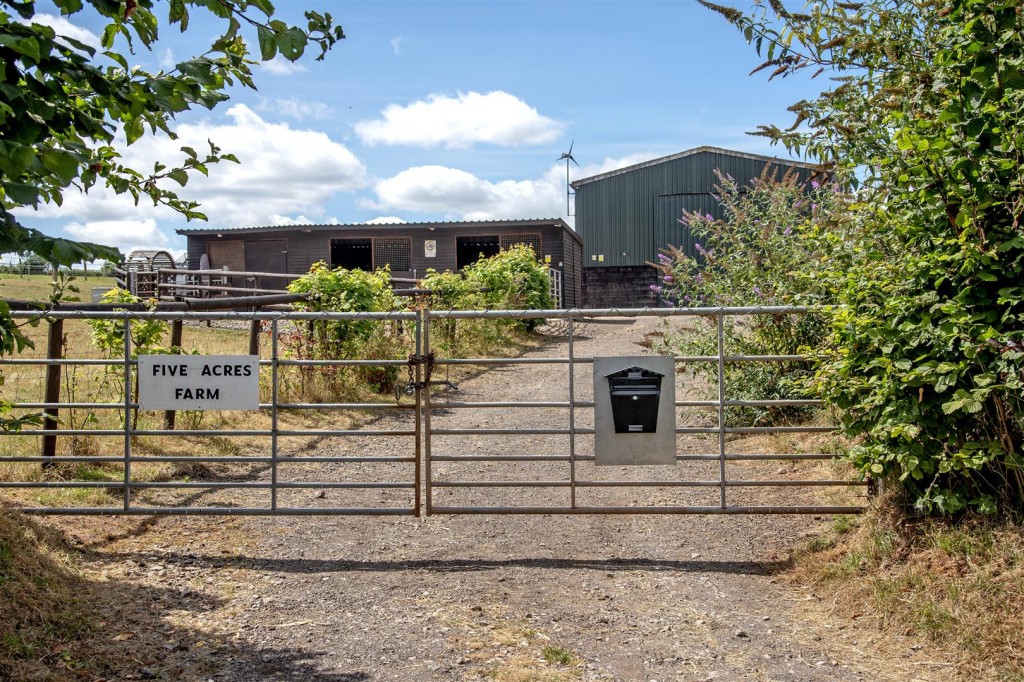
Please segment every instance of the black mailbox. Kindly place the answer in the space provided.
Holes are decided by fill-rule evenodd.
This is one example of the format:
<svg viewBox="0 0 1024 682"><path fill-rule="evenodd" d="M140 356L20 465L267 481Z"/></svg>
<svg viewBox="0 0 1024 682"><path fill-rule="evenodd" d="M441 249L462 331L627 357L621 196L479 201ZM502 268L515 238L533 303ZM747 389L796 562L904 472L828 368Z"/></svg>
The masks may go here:
<svg viewBox="0 0 1024 682"><path fill-rule="evenodd" d="M609 385L611 405L616 433L656 433L663 374L639 367L634 366L629 368L606 375Z"/></svg>

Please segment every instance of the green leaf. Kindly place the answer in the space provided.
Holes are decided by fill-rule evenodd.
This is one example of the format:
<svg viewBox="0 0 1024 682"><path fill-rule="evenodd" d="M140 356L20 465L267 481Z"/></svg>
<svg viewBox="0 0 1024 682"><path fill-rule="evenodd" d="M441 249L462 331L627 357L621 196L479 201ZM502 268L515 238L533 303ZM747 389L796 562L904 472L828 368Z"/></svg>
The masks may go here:
<svg viewBox="0 0 1024 682"><path fill-rule="evenodd" d="M272 59L276 56L278 47L276 36L272 30L262 25L257 28L257 33L261 54L262 61L268 61Z"/></svg>

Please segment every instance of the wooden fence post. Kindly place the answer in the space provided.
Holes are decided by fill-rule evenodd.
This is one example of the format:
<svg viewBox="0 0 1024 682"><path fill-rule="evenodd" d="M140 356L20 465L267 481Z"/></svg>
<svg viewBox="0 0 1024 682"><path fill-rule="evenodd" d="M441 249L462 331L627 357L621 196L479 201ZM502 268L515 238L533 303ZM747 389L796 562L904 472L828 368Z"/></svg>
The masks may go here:
<svg viewBox="0 0 1024 682"><path fill-rule="evenodd" d="M172 321L170 344L174 353L180 353L183 333L183 319L177 319ZM175 426L176 414L175 410L165 410L164 417L164 430L174 430Z"/></svg>
<svg viewBox="0 0 1024 682"><path fill-rule="evenodd" d="M49 325L47 347L47 360L62 360L63 352L63 318L48 321ZM46 369L45 392L44 403L56 403L60 402L61 364L47 364ZM56 431L58 427L59 408L55 407L48 407L44 409L45 416L43 426L43 431ZM41 455L45 457L55 457L57 437L55 432L53 435L47 434L42 437ZM53 466L53 462L43 462L43 469Z"/></svg>

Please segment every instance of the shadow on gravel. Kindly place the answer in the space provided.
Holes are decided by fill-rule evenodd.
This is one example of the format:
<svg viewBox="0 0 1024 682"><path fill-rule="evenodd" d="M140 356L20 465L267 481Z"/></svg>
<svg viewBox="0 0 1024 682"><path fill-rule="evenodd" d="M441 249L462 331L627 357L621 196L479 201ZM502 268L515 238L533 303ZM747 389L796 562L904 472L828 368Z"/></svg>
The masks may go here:
<svg viewBox="0 0 1024 682"><path fill-rule="evenodd" d="M179 554L173 558L162 555L150 555L142 553L105 555L107 560L116 559L142 561L159 559L165 563L182 563L205 569L228 568L300 574L324 574L329 573L426 571L442 573L451 572L468 572L523 568L558 570L633 571L751 575L774 575L791 568L791 560L757 561L708 561L631 558L581 559L539 558L479 559L380 560L368 561L308 559L270 559L240 556L207 556L191 554Z"/></svg>

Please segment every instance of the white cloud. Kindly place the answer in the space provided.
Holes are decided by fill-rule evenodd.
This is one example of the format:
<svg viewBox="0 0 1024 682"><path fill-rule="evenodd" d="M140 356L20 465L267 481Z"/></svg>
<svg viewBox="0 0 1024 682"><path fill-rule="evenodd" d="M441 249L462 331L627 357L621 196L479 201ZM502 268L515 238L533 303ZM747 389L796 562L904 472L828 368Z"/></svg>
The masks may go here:
<svg viewBox="0 0 1024 682"><path fill-rule="evenodd" d="M319 131L295 129L286 124L269 123L244 105L238 104L227 110L228 121L216 123L208 121L178 125L179 140L171 140L163 136L146 136L123 151L125 164L144 172L158 159L169 165L182 160L181 146L192 146L201 156L209 149L207 140L213 140L222 150L236 155L241 164L224 162L210 166L210 177L194 174L184 189L169 181L164 181L182 197L200 202L211 226L243 226L267 224L284 216L302 214L318 218L323 216L325 204L334 193L358 189L366 185L366 168L346 147ZM83 223L125 219L127 213L133 221L151 218L176 222L176 226L184 226L181 217L168 209L154 206L144 197L137 208L128 195L117 196L104 188L96 188L86 195L71 191L66 194L63 206L47 205L35 213L39 216L71 218Z"/></svg>
<svg viewBox="0 0 1024 682"><path fill-rule="evenodd" d="M396 209L407 211L436 213L468 220L478 220L512 218L546 218L564 215L564 177L555 166L542 177L534 180L489 182L461 170L440 166L421 166L408 169L377 183L375 190L379 201L373 206L379 210Z"/></svg>
<svg viewBox="0 0 1024 682"><path fill-rule="evenodd" d="M260 63L260 68L269 73L276 75L291 75L307 71L306 67L300 63L290 61L278 54L272 60Z"/></svg>
<svg viewBox="0 0 1024 682"><path fill-rule="evenodd" d="M168 47L161 52L159 59L159 63L162 69L169 70L176 66L176 62L172 49Z"/></svg>
<svg viewBox="0 0 1024 682"><path fill-rule="evenodd" d="M257 108L260 112L274 112L281 116L300 120L304 119L325 120L330 118L333 114L332 108L321 102L309 100L300 100L293 97L288 99L278 98L271 101L263 100Z"/></svg>
<svg viewBox="0 0 1024 682"><path fill-rule="evenodd" d="M476 143L486 143L504 146L537 145L552 142L558 137L564 127L562 123L542 115L518 98L501 90L483 94L475 92L461 93L454 97L435 93L422 100L403 106L392 104L383 109L380 119L358 122L354 128L364 143L392 145L405 144L426 147L466 148Z"/></svg>
<svg viewBox="0 0 1024 682"><path fill-rule="evenodd" d="M402 50L403 36L396 36L391 39L390 44L392 48L395 55L397 56L401 55Z"/></svg>
<svg viewBox="0 0 1024 682"><path fill-rule="evenodd" d="M364 222L363 224L370 225L395 224L405 224L407 221L398 217L392 216L380 216Z"/></svg>
<svg viewBox="0 0 1024 682"><path fill-rule="evenodd" d="M41 13L33 16L30 22L47 26L53 29L56 34L65 36L79 41L99 51L101 48L101 42L98 36L87 29L77 26L66 18L55 15L45 13Z"/></svg>
<svg viewBox="0 0 1024 682"><path fill-rule="evenodd" d="M313 219L304 215L288 216L290 215L271 215L266 222L269 225L300 225L323 224L339 224L339 220L335 217L326 218L320 217Z"/></svg>
<svg viewBox="0 0 1024 682"><path fill-rule="evenodd" d="M377 198L377 202L363 202L364 207L375 209L439 214L446 219L476 220L561 217L571 224L575 222L566 213L565 163L555 163L542 176L533 179L492 182L475 176L462 170L441 166L422 166L410 168L377 183L374 188ZM596 164L585 164L579 168L573 167L570 172L573 180L621 168L657 157L653 154L633 154L625 157L607 158Z"/></svg>
<svg viewBox="0 0 1024 682"><path fill-rule="evenodd" d="M93 221L84 223L73 222L65 226L65 231L75 239L119 247L125 254L133 250L144 249L166 249L169 244L168 236L159 230L155 220L150 218L141 220L113 220Z"/></svg>

